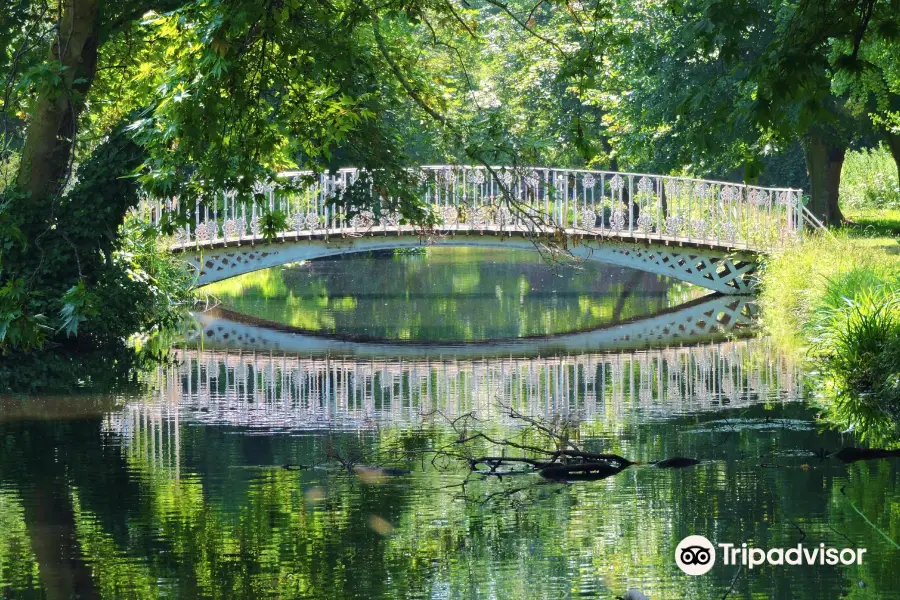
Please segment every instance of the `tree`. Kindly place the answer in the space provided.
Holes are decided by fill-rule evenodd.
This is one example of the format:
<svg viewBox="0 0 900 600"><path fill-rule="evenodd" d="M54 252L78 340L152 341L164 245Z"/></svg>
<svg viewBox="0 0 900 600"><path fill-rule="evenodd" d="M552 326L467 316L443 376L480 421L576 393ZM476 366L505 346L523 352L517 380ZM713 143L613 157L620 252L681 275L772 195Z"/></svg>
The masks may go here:
<svg viewBox="0 0 900 600"><path fill-rule="evenodd" d="M456 23L451 6L439 0L385 3L375 8L359 2L248 1L134 0L113 3L102 0L21 0L0 35L4 44L3 157L7 167L17 160L15 184L2 191L0 212L0 344L30 349L50 340L67 343L70 334L89 332L86 339L119 338L155 320L119 319L105 311L115 304L127 314L141 313L107 295L144 305L128 271L134 266L119 260L122 222L141 191L180 196L181 220L186 220L200 199L225 188L252 195L254 182L288 166L326 170L351 162L369 170L376 190L390 189L405 217L419 221L427 217L414 195L402 140L382 115L407 105L406 91L394 78L388 62L376 50L373 33L387 19L416 25L428 14L446 29ZM274 229L279 215L269 213L264 228ZM142 191L135 185L134 175L141 175Z"/></svg>
<svg viewBox="0 0 900 600"><path fill-rule="evenodd" d="M894 39L897 12L890 7L895 3L875 0L858 3L839 0L823 3L804 0L785 4L768 0L706 0L657 6L622 2L623 11L633 13L638 26L631 50L616 56L631 90L613 109L624 133L621 143L633 154L662 161L668 169L687 164L694 170L716 170L743 163L750 179L757 177L763 157L790 147L798 138L803 145L810 182L809 210L832 225L842 220L837 196L843 157L849 145L872 131L867 117L854 107L853 96L864 89L863 82L852 74L862 55Z"/></svg>
<svg viewBox="0 0 900 600"><path fill-rule="evenodd" d="M851 108L855 114L862 118L870 119L876 131L885 141L895 161L900 177L900 62L896 58L900 52L900 45L890 30L891 24L881 24L882 36L875 32L863 37L867 43L861 45L856 59L844 61L850 63L846 70L838 74L835 80L835 89L849 95Z"/></svg>

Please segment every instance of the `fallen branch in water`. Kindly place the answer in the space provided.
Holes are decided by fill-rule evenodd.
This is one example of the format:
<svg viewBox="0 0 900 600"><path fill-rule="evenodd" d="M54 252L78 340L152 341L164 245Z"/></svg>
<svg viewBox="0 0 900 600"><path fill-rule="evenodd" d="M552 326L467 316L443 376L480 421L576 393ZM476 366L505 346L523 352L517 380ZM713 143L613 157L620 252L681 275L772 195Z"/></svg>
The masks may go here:
<svg viewBox="0 0 900 600"><path fill-rule="evenodd" d="M852 448L846 447L832 454L825 453L825 457L833 457L846 463L850 463L863 460L870 460L900 457L900 449L896 450L878 449Z"/></svg>
<svg viewBox="0 0 900 600"><path fill-rule="evenodd" d="M631 463L624 465L611 464L610 462L592 462L567 465L550 466L540 470L539 474L546 479L567 481L578 480L600 480L617 474L628 467Z"/></svg>

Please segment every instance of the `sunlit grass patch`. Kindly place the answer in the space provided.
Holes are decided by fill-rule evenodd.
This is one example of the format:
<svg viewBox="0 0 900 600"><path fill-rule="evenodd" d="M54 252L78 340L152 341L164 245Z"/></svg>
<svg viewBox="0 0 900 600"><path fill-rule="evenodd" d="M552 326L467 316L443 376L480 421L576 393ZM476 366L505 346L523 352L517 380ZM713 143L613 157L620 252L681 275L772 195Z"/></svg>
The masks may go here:
<svg viewBox="0 0 900 600"><path fill-rule="evenodd" d="M767 257L763 262L760 275L761 290L760 303L766 329L782 345L797 349L809 345L805 330L815 308L822 306L830 282L846 275L847 286L862 285L865 278L887 280L900 274L900 252L894 252L895 241L887 238L856 238L844 231L835 234L815 233L801 244Z"/></svg>
<svg viewBox="0 0 900 600"><path fill-rule="evenodd" d="M893 238L855 237L855 232L845 230L833 235L827 233L815 234L802 244L767 259L762 268L760 300L765 328L779 344L807 357L811 362L824 397L828 400L832 420L882 438L895 430L900 422L900 253L893 249L899 245Z"/></svg>
<svg viewBox="0 0 900 600"><path fill-rule="evenodd" d="M849 209L845 211L848 224L844 227L851 235L876 239L881 238L887 238L887 241L895 241L900 238L900 208L896 209Z"/></svg>

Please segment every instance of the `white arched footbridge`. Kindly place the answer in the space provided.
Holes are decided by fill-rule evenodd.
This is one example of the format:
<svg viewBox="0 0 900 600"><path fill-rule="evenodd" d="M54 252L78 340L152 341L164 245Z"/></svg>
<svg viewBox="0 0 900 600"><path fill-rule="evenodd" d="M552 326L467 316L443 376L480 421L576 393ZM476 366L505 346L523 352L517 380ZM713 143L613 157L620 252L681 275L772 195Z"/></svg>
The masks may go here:
<svg viewBox="0 0 900 600"><path fill-rule="evenodd" d="M226 192L197 206L188 225L177 228L171 248L195 267L199 286L264 268L339 254L430 245L541 249L577 260L593 260L655 273L731 295L751 292L750 278L760 255L803 237L804 222L812 222L800 201L801 191L677 177L562 169L450 166L428 166L417 170L421 197L433 221L426 226L406 224L399 215L386 209L397 204L368 190L379 212L348 210L347 193L367 180L355 169L342 169L334 175L288 172L272 183L256 185L257 201L241 201L236 194ZM167 222L182 209L176 200L147 200L140 207L141 216L156 225ZM279 216L269 222L280 225L266 236L263 214Z"/></svg>

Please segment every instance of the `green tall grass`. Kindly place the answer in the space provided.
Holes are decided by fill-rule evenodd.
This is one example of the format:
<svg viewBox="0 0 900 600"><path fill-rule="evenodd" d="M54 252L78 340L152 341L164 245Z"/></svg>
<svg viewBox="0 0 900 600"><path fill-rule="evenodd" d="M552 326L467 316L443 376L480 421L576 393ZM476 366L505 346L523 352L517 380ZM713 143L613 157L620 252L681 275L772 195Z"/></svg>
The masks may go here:
<svg viewBox="0 0 900 600"><path fill-rule="evenodd" d="M854 426L863 436L880 439L895 439L900 431L900 253L892 253L889 246L873 246L870 239L856 239L845 232L834 236L824 233L813 236L804 243L767 259L761 273L761 305L764 325L775 340L808 358L822 394L829 401L829 418L843 426Z"/></svg>
<svg viewBox="0 0 900 600"><path fill-rule="evenodd" d="M839 192L842 206L849 209L875 208L879 209L900 208L900 183L898 179L897 165L886 146L880 145L876 148L848 152L843 165Z"/></svg>
<svg viewBox="0 0 900 600"><path fill-rule="evenodd" d="M786 248L779 252L765 257L759 272L760 296L759 300L764 318L764 326L780 345L797 350L809 347L811 334L810 328L815 310L828 306L835 306L835 298L841 295L834 282L839 282L843 290L861 290L892 282L900 273L900 245L889 239L855 238L852 231L840 231L834 234L825 232L812 234L801 244ZM843 296L854 296L847 291Z"/></svg>
<svg viewBox="0 0 900 600"><path fill-rule="evenodd" d="M900 386L896 385L900 372L900 280L886 281L869 269L861 269L844 274L841 278L830 281L807 327L811 333L812 353L823 360L839 388L855 389L861 396L878 396L885 400L900 403Z"/></svg>
<svg viewBox="0 0 900 600"><path fill-rule="evenodd" d="M892 283L869 281L874 284L864 288L848 287L846 281L830 282L828 295L835 305L823 305L816 311L811 327L814 333L812 350L815 356L822 361L823 385L832 403L832 417L842 425L853 425L863 437L878 440L896 440L900 427L900 294L897 290L898 279ZM849 279L854 279L855 273L851 273Z"/></svg>

